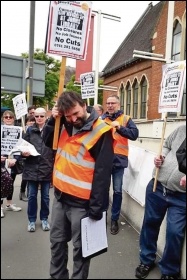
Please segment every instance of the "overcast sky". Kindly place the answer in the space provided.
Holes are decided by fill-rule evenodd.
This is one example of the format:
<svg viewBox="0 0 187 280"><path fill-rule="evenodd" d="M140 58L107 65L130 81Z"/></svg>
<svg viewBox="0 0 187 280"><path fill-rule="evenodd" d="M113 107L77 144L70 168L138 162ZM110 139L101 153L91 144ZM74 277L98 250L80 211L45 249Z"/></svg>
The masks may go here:
<svg viewBox="0 0 187 280"><path fill-rule="evenodd" d="M103 69L114 53L136 23L150 3L150 1L112 1L108 2L104 1L92 1L92 10L101 10L101 12L115 16L121 17L121 22L116 21L103 18L101 19L100 36L100 48L99 71ZM30 1L1 1L1 52L7 54L19 56L23 53L29 51L29 33L30 11ZM35 12L35 26L34 49L39 48L44 49L49 5L49 1L36 1ZM67 59L66 65L75 66L75 59ZM94 45L96 45L97 28L95 25ZM95 58L93 58L93 71L95 66ZM160 1L152 1L153 5L157 4ZM61 60L60 56L54 58Z"/></svg>

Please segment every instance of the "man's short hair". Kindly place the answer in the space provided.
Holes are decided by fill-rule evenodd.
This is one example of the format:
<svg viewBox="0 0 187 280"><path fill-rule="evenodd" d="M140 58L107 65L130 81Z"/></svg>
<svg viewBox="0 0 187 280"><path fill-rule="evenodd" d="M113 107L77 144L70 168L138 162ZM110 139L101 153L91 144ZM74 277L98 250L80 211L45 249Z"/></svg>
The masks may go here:
<svg viewBox="0 0 187 280"><path fill-rule="evenodd" d="M28 107L28 112L33 109L34 109L35 111L36 107L35 105L32 105Z"/></svg>
<svg viewBox="0 0 187 280"><path fill-rule="evenodd" d="M77 104L77 103L82 107L86 106L84 101L78 93L73 91L67 91L63 93L62 93L58 99L57 104L58 110L61 112L66 112L70 110L76 106Z"/></svg>

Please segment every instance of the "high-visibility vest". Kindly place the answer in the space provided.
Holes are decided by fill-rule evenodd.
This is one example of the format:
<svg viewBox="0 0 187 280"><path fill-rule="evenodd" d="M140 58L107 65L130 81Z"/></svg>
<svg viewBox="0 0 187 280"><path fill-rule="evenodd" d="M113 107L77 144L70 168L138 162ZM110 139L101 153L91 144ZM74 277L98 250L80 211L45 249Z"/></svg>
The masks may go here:
<svg viewBox="0 0 187 280"><path fill-rule="evenodd" d="M104 132L111 130L111 127L101 120L99 118L93 125L93 130L91 131L76 134L72 136L69 136L65 128L63 128L59 139L58 147L56 155L55 160L53 175L53 183L56 188L63 192L71 195L77 197L84 199L89 199L92 187L93 176L94 172L95 165L95 161L90 155L89 151L95 144Z"/></svg>
<svg viewBox="0 0 187 280"><path fill-rule="evenodd" d="M120 135L114 127L113 132L113 137L115 141L114 142L114 154L120 154L128 157L129 151L128 139ZM125 127L126 126L128 121L130 117L130 116L122 114L114 120L117 121L118 121L120 125ZM104 120L107 124L111 124L113 121L108 118L105 118Z"/></svg>

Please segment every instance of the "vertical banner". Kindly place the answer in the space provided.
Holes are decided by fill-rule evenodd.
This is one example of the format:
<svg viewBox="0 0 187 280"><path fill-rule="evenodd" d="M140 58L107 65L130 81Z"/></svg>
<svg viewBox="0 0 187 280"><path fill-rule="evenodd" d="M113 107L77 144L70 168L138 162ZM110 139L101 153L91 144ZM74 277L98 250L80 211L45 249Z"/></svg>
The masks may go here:
<svg viewBox="0 0 187 280"><path fill-rule="evenodd" d="M89 73L85 73L80 75L81 87L81 91L82 99L93 98L94 98L95 94L95 88L94 90L95 80L95 73L93 72L87 72Z"/></svg>
<svg viewBox="0 0 187 280"><path fill-rule="evenodd" d="M170 64L163 65L163 73L161 85L161 90L159 100L159 105L158 107L159 113L174 112L180 112L183 93L185 80L186 76L186 61L180 61Z"/></svg>
<svg viewBox="0 0 187 280"><path fill-rule="evenodd" d="M16 119L19 119L28 113L27 110L28 109L27 106L26 97L25 93L21 93L23 94L20 94L16 96L12 99L15 113L16 117Z"/></svg>
<svg viewBox="0 0 187 280"><path fill-rule="evenodd" d="M80 82L80 75L84 73L90 72L92 71L93 57L93 44L94 26L94 21L95 15L92 14L91 19L90 29L88 43L86 59L84 60L76 60L76 67L75 80L76 82Z"/></svg>
<svg viewBox="0 0 187 280"><path fill-rule="evenodd" d="M77 59L85 59L86 57L87 48L89 33L91 17L91 1L50 1L49 17L48 20L46 52L49 53L67 57Z"/></svg>

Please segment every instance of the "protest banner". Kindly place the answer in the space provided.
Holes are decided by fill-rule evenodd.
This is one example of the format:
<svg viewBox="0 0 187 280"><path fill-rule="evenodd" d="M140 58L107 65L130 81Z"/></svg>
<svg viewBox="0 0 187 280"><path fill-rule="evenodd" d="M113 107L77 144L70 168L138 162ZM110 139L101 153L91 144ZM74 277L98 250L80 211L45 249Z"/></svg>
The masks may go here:
<svg viewBox="0 0 187 280"><path fill-rule="evenodd" d="M160 94L159 99L158 109L159 113L165 113L164 116L164 120L162 129L162 133L160 147L158 155L160 156L162 152L162 148L164 140L164 136L166 127L167 117L168 112L180 112L183 93L186 76L186 61L179 61L171 64L167 64L163 65L162 72L162 78ZM156 168L155 178L154 182L153 191L154 193L156 190L157 179L159 171L159 168Z"/></svg>
<svg viewBox="0 0 187 280"><path fill-rule="evenodd" d="M66 57L83 60L86 58L87 52L87 48L89 36L89 32L91 19L91 9L92 1L50 1L47 29L46 40L46 52L50 54L54 54L62 56L60 75L58 92L57 97L63 92L66 66ZM55 128L53 144L53 149L56 150L57 146L59 131L60 123L60 119L61 118L57 117L55 123Z"/></svg>
<svg viewBox="0 0 187 280"><path fill-rule="evenodd" d="M94 72L87 72L89 73L84 73L80 75L81 87L81 91L82 99L93 98L94 98L95 94L95 77Z"/></svg>

